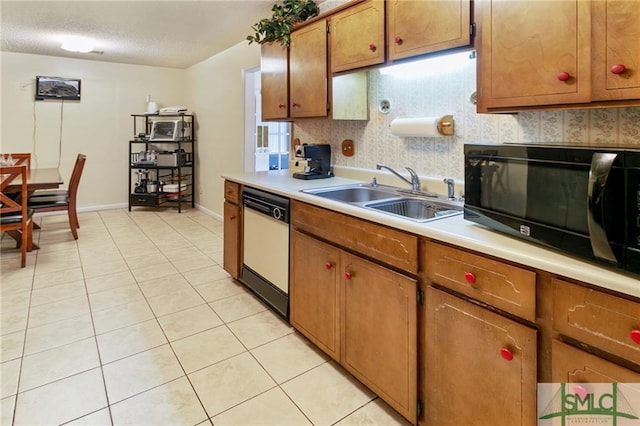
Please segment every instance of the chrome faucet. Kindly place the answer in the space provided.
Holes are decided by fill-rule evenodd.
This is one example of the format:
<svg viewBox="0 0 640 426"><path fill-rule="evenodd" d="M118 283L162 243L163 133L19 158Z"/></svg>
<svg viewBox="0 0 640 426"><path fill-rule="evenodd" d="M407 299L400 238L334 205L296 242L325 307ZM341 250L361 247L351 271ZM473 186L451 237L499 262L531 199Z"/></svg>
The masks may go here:
<svg viewBox="0 0 640 426"><path fill-rule="evenodd" d="M420 182L419 178L417 174L412 168L406 167L409 172L411 176L411 181L410 181L388 166L381 164L377 164L376 167L377 170L385 169L391 172L404 181L412 186L412 191L420 191Z"/></svg>

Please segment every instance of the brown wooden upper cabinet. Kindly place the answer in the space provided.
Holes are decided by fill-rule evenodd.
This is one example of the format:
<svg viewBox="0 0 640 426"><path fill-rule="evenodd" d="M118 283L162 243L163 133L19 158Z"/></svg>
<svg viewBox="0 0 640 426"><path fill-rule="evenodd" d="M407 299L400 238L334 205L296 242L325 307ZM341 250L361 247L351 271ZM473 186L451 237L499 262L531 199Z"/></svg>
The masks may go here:
<svg viewBox="0 0 640 426"><path fill-rule="evenodd" d="M640 99L640 1L634 0L627 1L599 0L592 3L593 81L593 100L603 100Z"/></svg>
<svg viewBox="0 0 640 426"><path fill-rule="evenodd" d="M385 59L385 42L384 33L385 17L384 8L385 4L383 0L367 0L331 16L330 21L331 69L333 73L375 65L383 63Z"/></svg>
<svg viewBox="0 0 640 426"><path fill-rule="evenodd" d="M261 46L261 89L262 117L263 121L269 120L286 119L289 115L289 86L288 63L288 48L276 42L274 43L266 43Z"/></svg>
<svg viewBox="0 0 640 426"><path fill-rule="evenodd" d="M602 100L618 101L629 100L623 105L640 105L640 78L638 74L640 63L640 5L639 1L595 0L590 2L581 0L567 0L553 3L553 13L549 13L549 3L518 0L479 0L478 83L478 112L519 110L539 107L564 105L576 107Z"/></svg>
<svg viewBox="0 0 640 426"><path fill-rule="evenodd" d="M391 62L396 60L439 51L472 45L471 0L387 0L387 34L388 58Z"/></svg>
<svg viewBox="0 0 640 426"><path fill-rule="evenodd" d="M327 36L327 19L322 19L298 29L291 33L291 41L289 51L289 85L290 94L289 98L290 104L289 114L291 118L310 117L326 117L328 113Z"/></svg>

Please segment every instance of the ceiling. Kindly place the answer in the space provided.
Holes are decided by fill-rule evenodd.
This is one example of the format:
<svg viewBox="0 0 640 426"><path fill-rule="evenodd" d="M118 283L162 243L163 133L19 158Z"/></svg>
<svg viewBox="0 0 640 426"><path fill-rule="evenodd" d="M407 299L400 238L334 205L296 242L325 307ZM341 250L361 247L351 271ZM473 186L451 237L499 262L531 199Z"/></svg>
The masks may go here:
<svg viewBox="0 0 640 426"><path fill-rule="evenodd" d="M0 0L1 51L24 53L185 69L245 40L247 35L252 34L251 26L263 18L271 16L272 0L212 0L190 1L183 0L105 1L44 1ZM60 48L63 38L69 35L82 36L94 39L97 44L93 52L85 53L68 52Z"/></svg>

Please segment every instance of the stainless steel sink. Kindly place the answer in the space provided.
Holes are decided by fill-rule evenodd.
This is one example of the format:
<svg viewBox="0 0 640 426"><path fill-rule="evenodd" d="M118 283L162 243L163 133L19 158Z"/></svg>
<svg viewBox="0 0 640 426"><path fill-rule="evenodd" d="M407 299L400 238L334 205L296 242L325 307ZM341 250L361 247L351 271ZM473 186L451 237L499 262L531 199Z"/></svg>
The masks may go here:
<svg viewBox="0 0 640 426"><path fill-rule="evenodd" d="M335 201L347 203L361 207L419 222L425 222L462 213L463 203L449 200L446 197L431 193L414 192L391 186L383 185L373 186L365 184L326 187L301 191Z"/></svg>
<svg viewBox="0 0 640 426"><path fill-rule="evenodd" d="M417 198L403 198L401 199L394 199L365 204L364 207L373 209L398 216L422 222L442 217L455 215L461 213L461 211L450 206L439 205L430 201Z"/></svg>
<svg viewBox="0 0 640 426"><path fill-rule="evenodd" d="M392 192L386 191L371 187L365 186L348 186L346 187L333 187L310 190L304 190L303 192L312 194L333 200L350 203L360 203L391 198L396 195Z"/></svg>

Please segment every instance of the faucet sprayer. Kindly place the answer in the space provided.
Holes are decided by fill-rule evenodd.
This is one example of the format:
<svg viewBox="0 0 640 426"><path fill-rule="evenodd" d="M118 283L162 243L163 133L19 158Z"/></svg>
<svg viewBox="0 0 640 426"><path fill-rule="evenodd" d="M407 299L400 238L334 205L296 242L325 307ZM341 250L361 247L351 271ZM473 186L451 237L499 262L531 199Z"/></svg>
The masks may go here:
<svg viewBox="0 0 640 426"><path fill-rule="evenodd" d="M448 199L451 200L455 200L455 197L454 180L450 178L445 178L444 177L443 182L447 184L448 188Z"/></svg>

